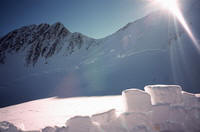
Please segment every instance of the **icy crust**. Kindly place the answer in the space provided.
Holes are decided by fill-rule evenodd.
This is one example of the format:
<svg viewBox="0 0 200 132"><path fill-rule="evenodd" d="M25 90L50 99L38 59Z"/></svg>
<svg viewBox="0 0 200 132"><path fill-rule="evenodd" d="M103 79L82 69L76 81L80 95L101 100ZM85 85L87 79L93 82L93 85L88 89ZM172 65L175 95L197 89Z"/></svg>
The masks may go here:
<svg viewBox="0 0 200 132"><path fill-rule="evenodd" d="M47 127L41 130L37 130L40 132L200 132L200 98L199 94L194 94L183 91L181 87L176 85L151 85L145 87L145 91L140 90L136 89L129 89L122 92L122 95L124 99L124 103L125 111L123 111L118 115L115 109L112 109L103 113L95 114L91 116L76 116L66 121L66 126L60 127ZM24 132L12 124L8 122L0 122L0 132Z"/></svg>

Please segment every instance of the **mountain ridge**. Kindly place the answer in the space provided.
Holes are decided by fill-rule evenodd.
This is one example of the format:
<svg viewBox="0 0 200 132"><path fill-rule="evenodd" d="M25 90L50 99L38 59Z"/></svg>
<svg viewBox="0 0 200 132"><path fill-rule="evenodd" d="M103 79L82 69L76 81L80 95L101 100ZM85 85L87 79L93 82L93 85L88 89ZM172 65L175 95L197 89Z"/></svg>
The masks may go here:
<svg viewBox="0 0 200 132"><path fill-rule="evenodd" d="M30 46L25 59L26 61L26 65L35 65L40 57L45 57L43 58L47 59L50 57L56 52L60 51L59 47L56 51L56 47L58 46L62 47L64 42L65 46L66 45L68 44L66 56L71 54L75 51L73 51L76 46L80 48L83 42L83 38L90 39L90 41L92 41L87 47L86 49L89 49L92 44L95 44L100 43L110 37L116 34L121 31L123 31L128 28L128 27L145 19L153 14L161 12L164 12L161 10L159 11L155 11L143 17L132 22L130 22L115 32L109 35L99 39L92 38L82 34L83 33L75 32L70 32L61 22L57 22L53 24L42 23L37 25L36 24L26 25L28 26L23 26L8 33L2 37L0 39L0 64L6 63L5 62L5 60L8 52L9 53L23 51L29 46ZM46 45L45 43L46 40Z"/></svg>
<svg viewBox="0 0 200 132"><path fill-rule="evenodd" d="M6 53L16 52L23 51L29 47L26 57L26 62L28 65L31 64L35 65L40 56L45 58L46 59L52 56L55 52L59 52L62 47L63 47L64 43L68 43L68 45L66 51L66 55L72 54L74 51L74 47L78 47L80 49L82 44L84 43L86 36L76 32L72 33L61 23L59 22L55 22L57 23L51 25L44 23L38 25L32 24L34 25L24 26L9 33L0 39L0 63L5 63ZM91 43L87 45L89 46L86 48L89 48L92 42ZM95 41L95 39L91 39L91 41Z"/></svg>

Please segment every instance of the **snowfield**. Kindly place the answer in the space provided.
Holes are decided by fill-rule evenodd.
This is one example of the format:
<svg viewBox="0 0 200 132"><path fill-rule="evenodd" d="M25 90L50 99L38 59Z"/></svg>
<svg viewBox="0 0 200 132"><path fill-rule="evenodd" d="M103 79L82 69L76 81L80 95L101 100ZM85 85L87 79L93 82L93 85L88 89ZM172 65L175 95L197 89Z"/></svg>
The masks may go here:
<svg viewBox="0 0 200 132"><path fill-rule="evenodd" d="M0 109L0 122L3 121L8 121L12 123L18 127L22 129L28 130L41 129L45 127L46 126L53 126L55 125L60 126L64 126L66 121L68 119L77 115L86 116L90 116L94 114L104 112L113 108L115 108L120 111L121 111L122 106L121 105L121 97L119 96L106 96L104 97L90 97L68 98L62 98L64 99L53 98L41 99L21 104L3 108Z"/></svg>
<svg viewBox="0 0 200 132"><path fill-rule="evenodd" d="M199 93L200 79L200 56L199 58L200 49L199 45L194 45L187 33L176 17L164 10L156 10L148 15L128 24L112 34L100 39L95 39L80 33L70 32L62 23L48 24L28 25L12 31L0 39L0 63L5 63L0 65L0 107L3 107L15 104L43 98L53 97L55 96L59 98L87 96L112 95L119 95L124 89L132 87L142 89L145 85L154 84L174 84L181 85L185 92ZM188 25L200 45L200 20L199 14L200 10L200 0L181 0L181 10ZM153 94L160 94L155 91ZM136 97L129 97L134 99Z"/></svg>
<svg viewBox="0 0 200 132"><path fill-rule="evenodd" d="M200 132L200 98L199 94L194 94L183 91L181 87L176 85L151 85L144 87L145 91L137 89L128 89L123 91L121 96L90 97L85 97L61 99L53 98L42 99L21 104L3 108L0 109L0 132L17 132L28 131L51 132Z"/></svg>

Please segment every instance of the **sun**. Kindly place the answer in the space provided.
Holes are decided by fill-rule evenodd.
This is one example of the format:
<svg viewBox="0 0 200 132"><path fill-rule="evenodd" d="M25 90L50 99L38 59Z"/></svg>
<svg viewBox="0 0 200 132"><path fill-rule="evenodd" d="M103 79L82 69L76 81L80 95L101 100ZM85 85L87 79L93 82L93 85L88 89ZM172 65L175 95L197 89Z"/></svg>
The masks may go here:
<svg viewBox="0 0 200 132"><path fill-rule="evenodd" d="M179 14L178 13L178 7L177 0L155 0L158 4L159 2L159 5L163 6L161 7L168 10L175 15Z"/></svg>
<svg viewBox="0 0 200 132"><path fill-rule="evenodd" d="M172 13L178 20L184 28L187 33L195 45L200 52L200 48L198 42L193 34L186 21L184 18L184 17L180 9L179 8L178 3L177 1L179 0L154 0L154 2L155 2L159 5L164 9L166 9Z"/></svg>

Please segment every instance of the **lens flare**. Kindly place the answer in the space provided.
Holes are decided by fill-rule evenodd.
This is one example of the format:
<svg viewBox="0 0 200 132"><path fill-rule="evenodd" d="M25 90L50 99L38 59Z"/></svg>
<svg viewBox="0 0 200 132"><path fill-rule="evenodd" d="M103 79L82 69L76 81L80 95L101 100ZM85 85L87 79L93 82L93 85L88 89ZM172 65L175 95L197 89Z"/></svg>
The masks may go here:
<svg viewBox="0 0 200 132"><path fill-rule="evenodd" d="M199 52L200 50L200 48L198 42L192 32L183 16L183 15L180 9L179 8L177 0L155 0L157 4L158 2L163 8L168 10L176 17L183 27L191 39L195 46L198 50Z"/></svg>

